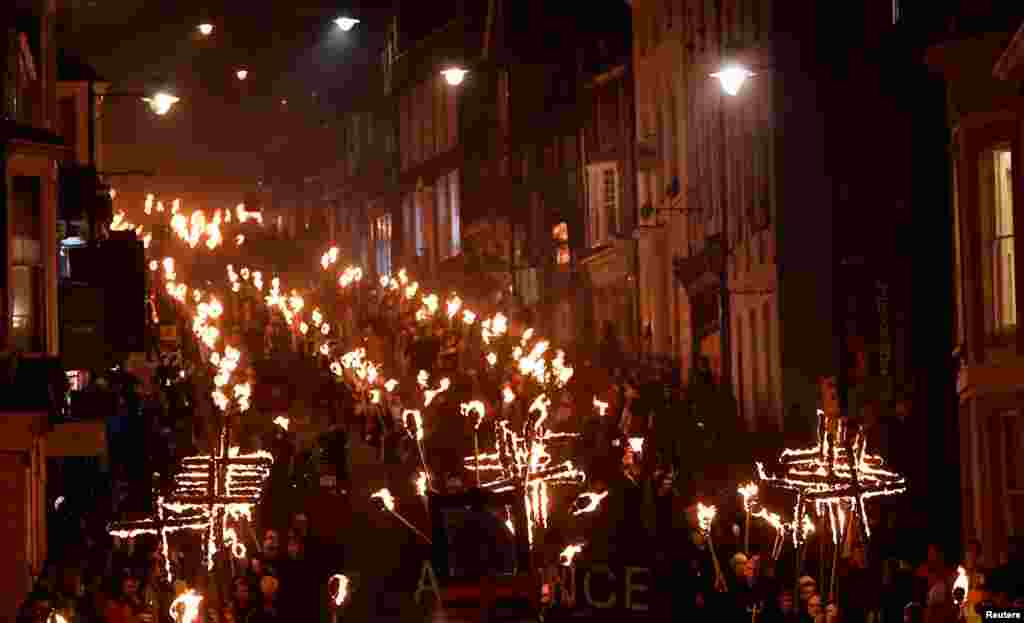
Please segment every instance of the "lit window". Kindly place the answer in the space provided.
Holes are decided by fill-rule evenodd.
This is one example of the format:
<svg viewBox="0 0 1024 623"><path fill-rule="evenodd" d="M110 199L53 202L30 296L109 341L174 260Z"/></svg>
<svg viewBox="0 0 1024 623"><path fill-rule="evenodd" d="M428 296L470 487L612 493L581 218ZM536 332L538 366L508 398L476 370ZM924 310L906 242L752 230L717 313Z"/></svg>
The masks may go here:
<svg viewBox="0 0 1024 623"><path fill-rule="evenodd" d="M1013 213L1012 178L1012 155L1009 148L997 148L987 152L982 161L983 190L988 195L986 203L991 207L991 219L988 226L990 254L988 285L992 303L989 328L997 332L1014 327L1016 323Z"/></svg>
<svg viewBox="0 0 1024 623"><path fill-rule="evenodd" d="M17 176L13 179L11 203L11 226L13 237L11 249L11 341L14 346L28 352L41 352L45 350L45 271L42 251L41 204L41 178Z"/></svg>
<svg viewBox="0 0 1024 623"><path fill-rule="evenodd" d="M461 252L461 204L459 171L456 169L448 174L449 188L449 193L448 197L449 201L451 232L451 251L453 255Z"/></svg>
<svg viewBox="0 0 1024 623"><path fill-rule="evenodd" d="M560 265L565 265L570 263L570 259L569 240L567 223L561 221L552 229L552 236L555 246L555 253L556 263Z"/></svg>
<svg viewBox="0 0 1024 623"><path fill-rule="evenodd" d="M414 215L414 228L415 232L416 256L424 256L426 249L424 223L424 208L418 192L414 197L413 201L415 214Z"/></svg>
<svg viewBox="0 0 1024 623"><path fill-rule="evenodd" d="M375 247L375 256L377 272L381 275L390 275L392 271L391 252L391 241L392 237L391 222L391 215L387 214L377 218L374 224L373 228Z"/></svg>
<svg viewBox="0 0 1024 623"><path fill-rule="evenodd" d="M435 210L437 217L439 248L441 259L445 259L453 255L453 251L449 235L450 225L450 210L448 205L449 187L448 175L439 178L435 184Z"/></svg>
<svg viewBox="0 0 1024 623"><path fill-rule="evenodd" d="M592 247L610 243L612 238L619 230L619 188L617 167L615 162L588 166L587 243Z"/></svg>

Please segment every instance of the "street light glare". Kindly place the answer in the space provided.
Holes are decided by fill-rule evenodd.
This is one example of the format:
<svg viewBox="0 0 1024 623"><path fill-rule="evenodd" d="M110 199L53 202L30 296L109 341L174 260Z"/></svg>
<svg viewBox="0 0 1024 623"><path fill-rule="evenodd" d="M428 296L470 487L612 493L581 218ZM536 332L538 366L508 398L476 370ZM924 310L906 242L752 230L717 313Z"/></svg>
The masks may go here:
<svg viewBox="0 0 1024 623"><path fill-rule="evenodd" d="M167 114L170 110L181 99L169 93L160 91L156 93L151 97L143 98L149 105L154 114L161 116Z"/></svg>
<svg viewBox="0 0 1024 623"><path fill-rule="evenodd" d="M335 24L344 32L348 32L358 24L360 23L360 20L348 17L340 17L334 20Z"/></svg>
<svg viewBox="0 0 1024 623"><path fill-rule="evenodd" d="M452 86L458 86L464 81L465 77L469 72L461 68L453 67L445 69L441 72L448 84Z"/></svg>
<svg viewBox="0 0 1024 623"><path fill-rule="evenodd" d="M747 79L755 74L744 67L736 65L731 65L715 73L711 74L711 77L718 79L722 88L729 96L736 96Z"/></svg>
<svg viewBox="0 0 1024 623"><path fill-rule="evenodd" d="M202 23L197 26L198 31L204 36L208 36L213 33L214 27L211 23L207 23Z"/></svg>
<svg viewBox="0 0 1024 623"><path fill-rule="evenodd" d="M237 78L242 81L246 80L246 79L248 75L248 71L244 69L239 69L236 73Z"/></svg>

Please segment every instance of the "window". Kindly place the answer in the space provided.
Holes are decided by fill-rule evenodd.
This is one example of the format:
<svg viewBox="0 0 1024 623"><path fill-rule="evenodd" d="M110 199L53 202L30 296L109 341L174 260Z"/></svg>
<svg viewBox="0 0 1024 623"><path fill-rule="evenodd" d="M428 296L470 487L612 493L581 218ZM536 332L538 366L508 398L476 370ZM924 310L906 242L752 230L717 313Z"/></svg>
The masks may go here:
<svg viewBox="0 0 1024 623"><path fill-rule="evenodd" d="M450 215L450 243L451 254L454 255L461 252L461 204L459 170L455 169L448 174L449 190L448 199Z"/></svg>
<svg viewBox="0 0 1024 623"><path fill-rule="evenodd" d="M901 11L900 0L892 0L892 22L894 25L898 23L902 16Z"/></svg>
<svg viewBox="0 0 1024 623"><path fill-rule="evenodd" d="M377 272L381 275L390 275L392 271L391 252L391 247L392 235L391 228L392 226L390 213L377 218L373 227L373 235L375 243L375 256Z"/></svg>
<svg viewBox="0 0 1024 623"><path fill-rule="evenodd" d="M588 166L588 200L587 221L588 243L591 247L609 243L611 239L619 230L619 190L617 164L613 163L600 164Z"/></svg>
<svg viewBox="0 0 1024 623"><path fill-rule="evenodd" d="M413 218L415 249L415 255L419 257L424 255L426 250L426 246L424 226L424 208L420 193L416 192L413 196L413 205L414 213Z"/></svg>
<svg viewBox="0 0 1024 623"><path fill-rule="evenodd" d="M41 182L38 177L18 176L13 179L11 211L13 238L11 252L11 341L14 346L28 352L41 352L45 350L44 328L45 324L44 285L45 274L42 249L41 207Z"/></svg>
<svg viewBox="0 0 1024 623"><path fill-rule="evenodd" d="M570 257L568 227L566 222L560 222L552 229L552 237L555 247L555 260L558 265L566 265L570 263Z"/></svg>
<svg viewBox="0 0 1024 623"><path fill-rule="evenodd" d="M1012 155L1008 147L1000 147L983 153L982 160L982 177L983 205L991 206L991 216L987 224L990 259L988 263L986 285L992 305L989 317L989 329L997 333L1016 326L1013 214L1012 179Z"/></svg>
<svg viewBox="0 0 1024 623"><path fill-rule="evenodd" d="M447 175L443 175L436 180L435 185L435 205L437 217L437 228L439 233L438 238L439 251L441 259L445 259L453 255L451 242L450 229L450 209L448 205L449 187L449 180Z"/></svg>

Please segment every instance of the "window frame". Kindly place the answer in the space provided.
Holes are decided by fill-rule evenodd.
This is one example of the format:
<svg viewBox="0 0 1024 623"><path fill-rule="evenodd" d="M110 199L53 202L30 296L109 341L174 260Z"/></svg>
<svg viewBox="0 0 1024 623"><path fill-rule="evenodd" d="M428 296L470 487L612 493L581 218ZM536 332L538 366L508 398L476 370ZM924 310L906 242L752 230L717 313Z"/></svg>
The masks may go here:
<svg viewBox="0 0 1024 623"><path fill-rule="evenodd" d="M587 246L593 248L612 243L616 235L621 231L622 215L622 198L621 177L617 161L607 161L587 165L587 203L586 218ZM607 192L609 174L611 177L614 196L613 201L609 203Z"/></svg>
<svg viewBox="0 0 1024 623"><path fill-rule="evenodd" d="M13 175L11 179L9 211L7 217L10 235L7 241L9 288L7 295L8 315L4 320L10 343L29 352L46 352L48 348L46 293L47 265L49 257L44 247L46 226L43 214L45 195L45 180L37 175ZM30 309L28 314L17 314L19 276L25 273L29 275L27 282ZM19 180L34 180L29 199L33 204L23 208L19 200L21 193L18 188ZM26 316L30 319L30 332L25 335L15 320ZM26 214L32 215L34 231L25 231L22 217ZM30 235L28 242L22 239Z"/></svg>
<svg viewBox="0 0 1024 623"><path fill-rule="evenodd" d="M991 331L991 288L987 286L988 272L985 268L989 255L985 246L985 233L983 229L990 207L983 203L981 160L987 152L1000 145L1010 144L1013 161L1023 162L1021 148L1024 138L1024 124L1019 113L1014 108L995 111L965 114L955 128L956 144L955 155L960 218L963 266L962 285L964 289L964 325L968 348L967 361L973 364L983 364L1007 347L1015 348L1017 355L1024 355L1024 331L1017 330L998 333ZM1013 197L1023 199L1014 203L1013 211L1015 234L1024 222L1024 182L1019 164L1012 185ZM1018 252L1014 258L1014 275L1024 274L1024 260ZM1020 312L1022 293L1017 289L1016 306Z"/></svg>
<svg viewBox="0 0 1024 623"><path fill-rule="evenodd" d="M1011 176L1015 152L1012 144L993 136L974 153L971 159L977 182L973 190L974 199L977 203L978 235L980 246L981 291L984 311L983 322L984 332L989 341L999 341L1000 336L1012 333L1016 330L1019 320L1015 292L1017 278L1015 263L1015 243L1014 194L1012 176L1007 187L1000 184L996 158L998 153L1009 153ZM1009 214L1001 214L1000 189L1009 193ZM999 222L1004 219L1009 220L1008 227L1001 227ZM1007 302L1006 295L1011 295L1015 299Z"/></svg>

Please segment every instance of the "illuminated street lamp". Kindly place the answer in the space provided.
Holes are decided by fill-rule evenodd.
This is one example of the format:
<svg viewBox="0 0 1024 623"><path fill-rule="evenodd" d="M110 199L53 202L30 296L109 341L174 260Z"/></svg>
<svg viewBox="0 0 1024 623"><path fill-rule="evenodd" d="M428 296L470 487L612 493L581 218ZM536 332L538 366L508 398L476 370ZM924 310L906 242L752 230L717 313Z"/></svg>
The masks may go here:
<svg viewBox="0 0 1024 623"><path fill-rule="evenodd" d="M448 85L453 86L458 86L462 83L469 72L465 69L460 67L450 67L441 71L441 75L443 75Z"/></svg>
<svg viewBox="0 0 1024 623"><path fill-rule="evenodd" d="M246 79L248 75L248 71L245 69L240 69L236 71L236 76L238 80L242 81L246 80Z"/></svg>
<svg viewBox="0 0 1024 623"><path fill-rule="evenodd" d="M349 17L339 17L334 20L334 22L343 32L347 32L351 30L358 24L360 23L360 20Z"/></svg>
<svg viewBox="0 0 1024 623"><path fill-rule="evenodd" d="M143 97L142 100L147 102L152 112L159 116L166 115L171 109L181 99L165 91L158 91L150 97Z"/></svg>
<svg viewBox="0 0 1024 623"><path fill-rule="evenodd" d="M208 36L212 34L214 27L211 23L206 22L200 23L197 27L197 29L202 36Z"/></svg>
<svg viewBox="0 0 1024 623"><path fill-rule="evenodd" d="M724 67L717 72L710 74L710 76L718 80L723 91L730 96L734 96L738 94L746 80L756 74L745 67L733 64Z"/></svg>

